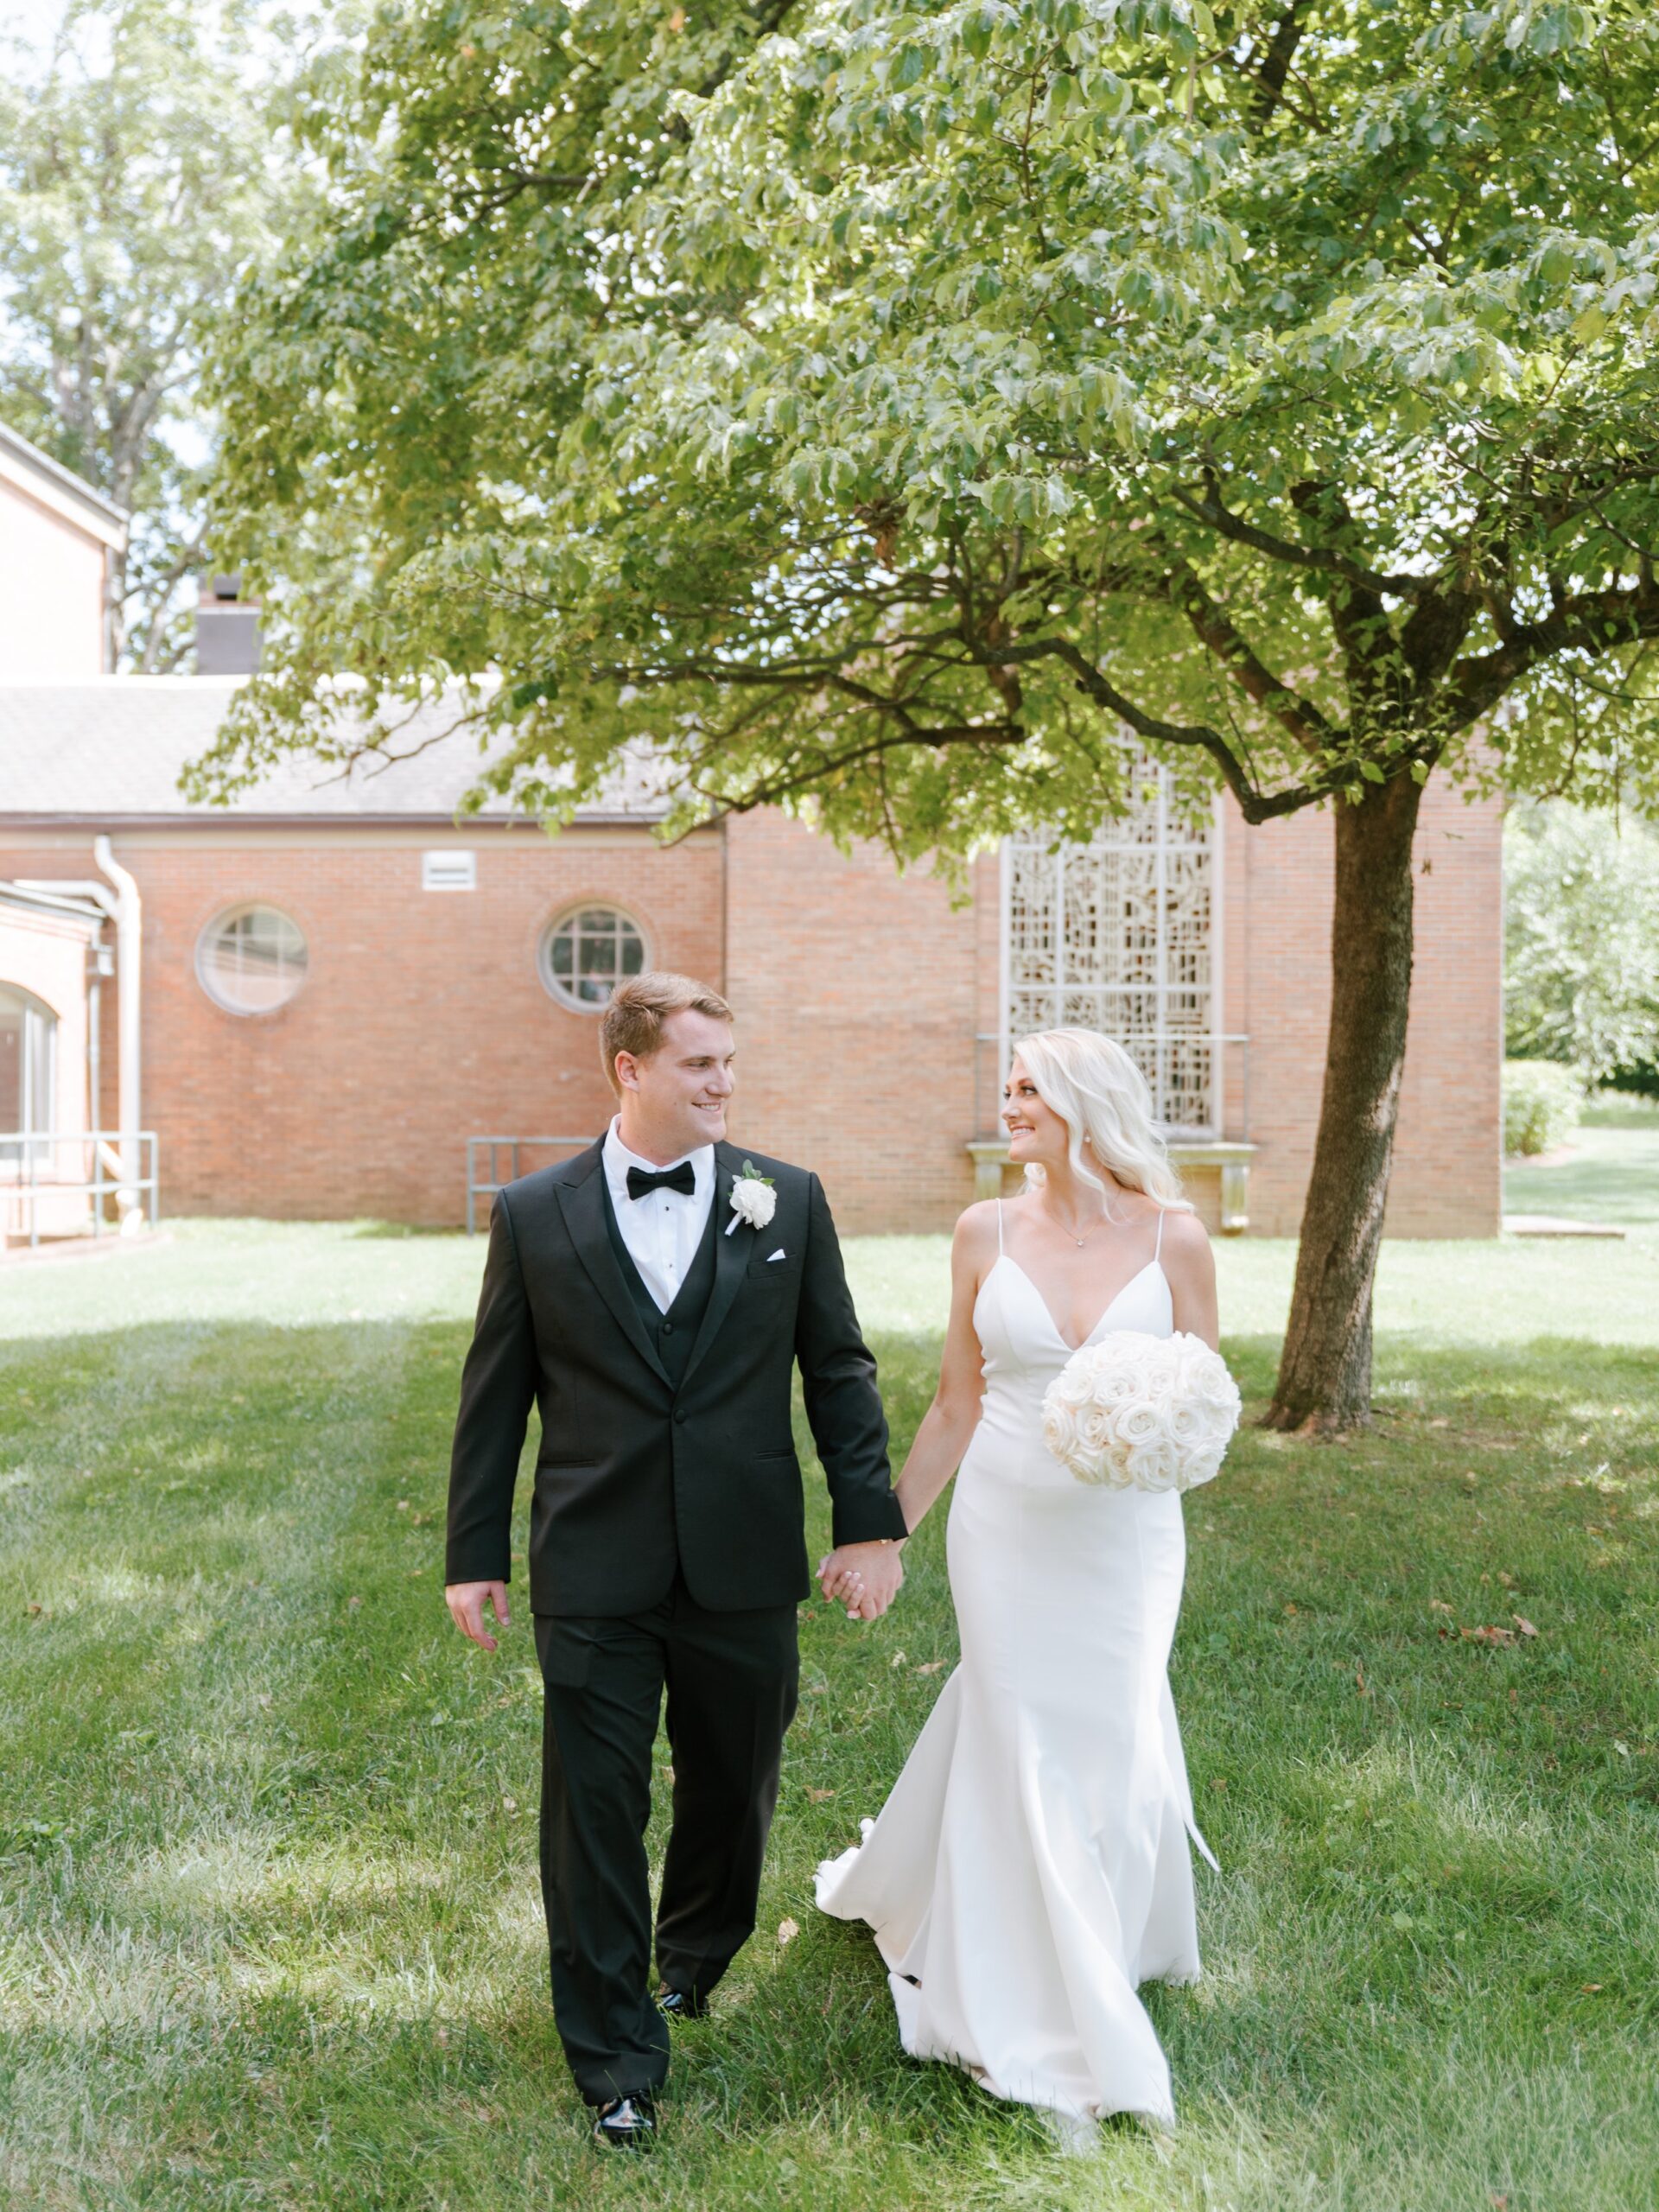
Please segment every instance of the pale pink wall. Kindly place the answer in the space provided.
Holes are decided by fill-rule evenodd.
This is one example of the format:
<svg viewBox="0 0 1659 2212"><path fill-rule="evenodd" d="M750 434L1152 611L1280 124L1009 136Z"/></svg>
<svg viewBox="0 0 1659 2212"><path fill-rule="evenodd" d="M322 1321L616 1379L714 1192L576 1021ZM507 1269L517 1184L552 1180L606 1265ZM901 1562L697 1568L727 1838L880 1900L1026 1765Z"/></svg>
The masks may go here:
<svg viewBox="0 0 1659 2212"><path fill-rule="evenodd" d="M105 548L99 540L27 496L17 486L0 479L0 683L76 681L105 672L103 600Z"/></svg>

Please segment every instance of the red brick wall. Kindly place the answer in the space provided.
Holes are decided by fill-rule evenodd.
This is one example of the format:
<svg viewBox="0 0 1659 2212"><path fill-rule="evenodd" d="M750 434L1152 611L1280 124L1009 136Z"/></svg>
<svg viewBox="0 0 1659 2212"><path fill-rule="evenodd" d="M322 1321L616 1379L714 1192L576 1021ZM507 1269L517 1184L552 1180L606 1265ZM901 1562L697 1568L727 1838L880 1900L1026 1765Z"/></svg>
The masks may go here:
<svg viewBox="0 0 1659 2212"><path fill-rule="evenodd" d="M711 836L664 852L640 832L572 831L554 843L537 831L238 833L194 830L116 837L115 855L137 877L144 906L143 1112L160 1136L163 1211L300 1217L371 1216L415 1223L456 1223L465 1213L465 1140L473 1134L596 1135L613 1109L598 1060L596 1018L561 1009L539 982L536 951L543 926L575 899L615 900L640 920L657 962L713 976L720 966L720 848ZM202 927L231 905L257 899L278 906L308 938L308 974L296 997L271 1015L236 1017L215 1006L197 981L194 954ZM0 874L91 875L90 848L65 843L0 855ZM445 845L477 853L475 893L423 892L420 853ZM113 1058L113 990L106 990L105 1060Z"/></svg>
<svg viewBox="0 0 1659 2212"><path fill-rule="evenodd" d="M972 1195L972 1170L963 1145L975 1133L975 1034L982 1021L982 915L972 906L953 910L946 886L921 870L901 879L879 848L861 849L849 858L788 817L772 811L733 820L728 830L728 993L740 1023L739 1087L731 1122L734 1138L818 1171L843 1233L949 1228ZM995 862L989 878L995 956Z"/></svg>
<svg viewBox="0 0 1659 2212"><path fill-rule="evenodd" d="M1467 805L1443 778L1427 788L1416 842L1416 959L1396 1154L1386 1225L1392 1235L1459 1236L1496 1235L1500 1211L1502 987L1502 808L1494 799ZM1260 1234L1294 1235L1299 1223L1317 1128L1329 1008L1332 830L1329 815L1309 813L1249 829L1230 806L1225 834L1224 922L1226 1028L1249 1033L1249 1136L1260 1147L1251 1169L1250 1226Z"/></svg>
<svg viewBox="0 0 1659 2212"><path fill-rule="evenodd" d="M976 864L966 907L925 871L901 879L874 848L846 857L785 817L762 813L664 852L642 830L575 830L550 842L533 829L263 830L219 826L118 836L116 854L137 875L145 903L144 1118L160 1132L164 1211L454 1222L462 1217L467 1135L597 1132L612 1109L598 1063L594 1020L558 1007L538 981L536 950L545 923L576 899L616 900L642 921L654 960L723 984L740 1019L734 1140L817 1168L846 1231L947 1230L973 1192L965 1141L996 1123L996 1026L999 870L994 855ZM1491 1235L1498 1221L1502 819L1495 802L1470 808L1438 783L1427 791L1419 842L1417 969L1390 1228L1395 1234ZM1328 996L1331 822L1306 815L1253 830L1232 817L1224 838L1224 1028L1250 1033L1251 1226L1262 1234L1294 1233L1317 1123ZM310 972L295 1001L270 1017L232 1017L206 997L194 968L201 927L228 906L257 898L290 912L308 938ZM0 854L0 875L91 875L90 841L65 834L18 840ZM420 852L446 845L477 852L477 892L423 893ZM114 999L105 991L106 1127L114 1116Z"/></svg>

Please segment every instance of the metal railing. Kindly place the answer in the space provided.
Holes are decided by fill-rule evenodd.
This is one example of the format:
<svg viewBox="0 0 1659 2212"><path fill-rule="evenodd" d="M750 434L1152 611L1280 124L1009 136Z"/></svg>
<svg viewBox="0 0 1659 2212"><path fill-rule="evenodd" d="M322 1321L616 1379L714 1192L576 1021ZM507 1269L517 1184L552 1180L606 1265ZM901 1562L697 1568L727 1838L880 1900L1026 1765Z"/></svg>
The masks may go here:
<svg viewBox="0 0 1659 2212"><path fill-rule="evenodd" d="M80 1196L91 1198L91 1235L96 1239L105 1230L105 1207L109 1199L142 1201L149 1226L157 1224L159 1195L157 1139L155 1132L26 1131L0 1132L0 1244L10 1241L10 1217L14 1206L26 1211L29 1247L39 1245L41 1201ZM84 1171L79 1174L60 1173L59 1162L65 1153ZM123 1167L123 1153L136 1150L135 1173Z"/></svg>
<svg viewBox="0 0 1659 2212"><path fill-rule="evenodd" d="M566 1153L582 1149L594 1141L591 1136L475 1136L467 1139L467 1234L476 1234L476 1201L480 1195L490 1198L508 1182L517 1180L525 1171L522 1162L524 1151L550 1150ZM512 1161L508 1174L500 1174L500 1154L505 1150ZM480 1152L487 1154L485 1175L478 1174L478 1163Z"/></svg>

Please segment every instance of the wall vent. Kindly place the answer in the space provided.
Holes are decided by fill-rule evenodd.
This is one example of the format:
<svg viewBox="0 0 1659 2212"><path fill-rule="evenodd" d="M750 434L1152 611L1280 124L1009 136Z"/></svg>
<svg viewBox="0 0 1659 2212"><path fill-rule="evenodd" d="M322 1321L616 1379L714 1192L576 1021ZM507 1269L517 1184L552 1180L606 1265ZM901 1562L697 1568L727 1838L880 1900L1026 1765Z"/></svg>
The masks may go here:
<svg viewBox="0 0 1659 2212"><path fill-rule="evenodd" d="M422 855L422 888L429 892L472 892L477 888L476 855L471 851L427 851Z"/></svg>

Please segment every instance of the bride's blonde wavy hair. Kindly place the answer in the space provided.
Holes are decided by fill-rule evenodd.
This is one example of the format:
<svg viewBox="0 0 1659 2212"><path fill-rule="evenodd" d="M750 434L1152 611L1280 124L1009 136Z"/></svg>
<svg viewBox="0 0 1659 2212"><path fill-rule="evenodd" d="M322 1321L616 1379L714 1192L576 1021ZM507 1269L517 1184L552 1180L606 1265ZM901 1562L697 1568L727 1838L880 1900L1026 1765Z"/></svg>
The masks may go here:
<svg viewBox="0 0 1659 2212"><path fill-rule="evenodd" d="M1068 1124L1070 1163L1077 1178L1110 1197L1098 1169L1103 1166L1120 1185L1151 1198L1162 1208L1192 1211L1155 1122L1151 1091L1139 1068L1122 1046L1103 1034L1079 1028L1058 1028L1018 1039L1013 1049L1046 1103ZM1024 1168L1028 1186L1044 1181L1044 1169L1033 1162Z"/></svg>

